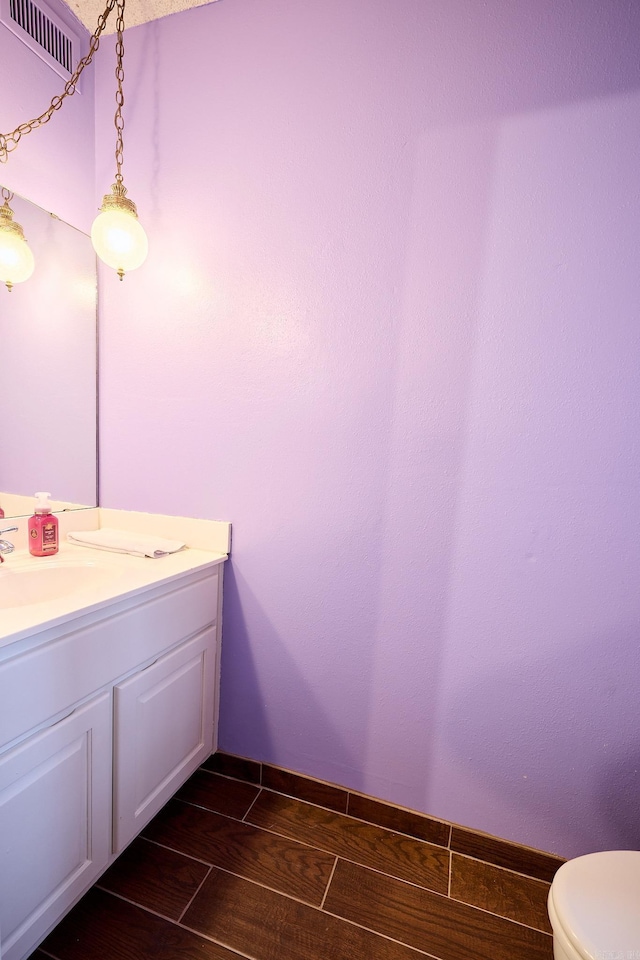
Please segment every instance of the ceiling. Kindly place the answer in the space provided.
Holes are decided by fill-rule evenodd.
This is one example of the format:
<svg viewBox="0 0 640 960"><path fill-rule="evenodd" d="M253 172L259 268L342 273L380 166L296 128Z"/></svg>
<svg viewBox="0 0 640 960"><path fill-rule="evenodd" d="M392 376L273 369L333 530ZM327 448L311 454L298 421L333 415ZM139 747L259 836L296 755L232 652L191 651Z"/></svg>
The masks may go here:
<svg viewBox="0 0 640 960"><path fill-rule="evenodd" d="M125 28L148 22L181 11L206 4L216 0L127 0L125 12ZM66 4L92 34L96 26L99 16L103 13L106 6L106 0L65 0ZM116 13L115 7L110 14L104 33L115 33Z"/></svg>

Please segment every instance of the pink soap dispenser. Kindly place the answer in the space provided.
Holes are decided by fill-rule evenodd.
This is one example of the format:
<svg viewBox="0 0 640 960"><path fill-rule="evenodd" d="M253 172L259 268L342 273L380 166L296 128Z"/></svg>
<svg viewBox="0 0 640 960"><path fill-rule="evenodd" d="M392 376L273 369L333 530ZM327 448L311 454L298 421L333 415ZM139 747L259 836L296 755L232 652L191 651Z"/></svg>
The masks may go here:
<svg viewBox="0 0 640 960"><path fill-rule="evenodd" d="M29 550L32 555L38 557L50 556L56 554L59 548L58 525L58 519L52 513L49 501L50 493L40 492L35 494L37 499L34 515L30 517L28 522L29 538Z"/></svg>

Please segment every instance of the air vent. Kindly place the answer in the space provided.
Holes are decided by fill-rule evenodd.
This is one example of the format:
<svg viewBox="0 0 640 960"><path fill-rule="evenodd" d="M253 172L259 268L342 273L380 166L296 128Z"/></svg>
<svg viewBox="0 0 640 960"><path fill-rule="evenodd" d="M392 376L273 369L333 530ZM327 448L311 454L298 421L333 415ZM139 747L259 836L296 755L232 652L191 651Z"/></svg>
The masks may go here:
<svg viewBox="0 0 640 960"><path fill-rule="evenodd" d="M70 77L79 58L80 43L78 38L43 2L35 3L31 0L0 0L0 20L23 42L28 46L47 64L66 80Z"/></svg>

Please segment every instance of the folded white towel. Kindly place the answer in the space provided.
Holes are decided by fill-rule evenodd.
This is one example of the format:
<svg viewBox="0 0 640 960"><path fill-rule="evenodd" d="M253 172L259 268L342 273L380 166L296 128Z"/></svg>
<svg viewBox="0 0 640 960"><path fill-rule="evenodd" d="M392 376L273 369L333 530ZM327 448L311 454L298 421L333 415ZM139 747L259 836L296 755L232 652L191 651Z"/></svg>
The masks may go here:
<svg viewBox="0 0 640 960"><path fill-rule="evenodd" d="M67 538L71 543L113 552L130 554L135 556L157 558L179 551L186 546L184 542L109 528L102 528L97 530L68 533Z"/></svg>

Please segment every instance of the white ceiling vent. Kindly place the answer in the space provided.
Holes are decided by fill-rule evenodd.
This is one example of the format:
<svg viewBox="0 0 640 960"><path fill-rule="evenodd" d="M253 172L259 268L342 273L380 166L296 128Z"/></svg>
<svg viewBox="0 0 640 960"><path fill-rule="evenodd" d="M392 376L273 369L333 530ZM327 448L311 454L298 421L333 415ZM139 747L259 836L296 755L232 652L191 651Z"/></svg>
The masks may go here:
<svg viewBox="0 0 640 960"><path fill-rule="evenodd" d="M0 21L6 26L39 57L67 81L70 77L80 57L80 38L50 10L42 0L36 4L33 0L0 0Z"/></svg>

